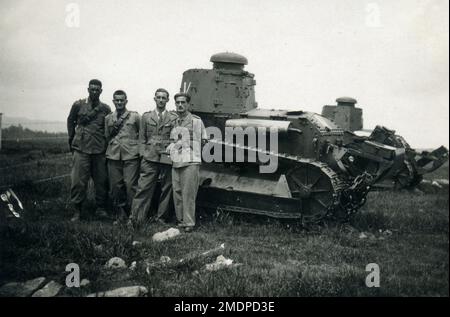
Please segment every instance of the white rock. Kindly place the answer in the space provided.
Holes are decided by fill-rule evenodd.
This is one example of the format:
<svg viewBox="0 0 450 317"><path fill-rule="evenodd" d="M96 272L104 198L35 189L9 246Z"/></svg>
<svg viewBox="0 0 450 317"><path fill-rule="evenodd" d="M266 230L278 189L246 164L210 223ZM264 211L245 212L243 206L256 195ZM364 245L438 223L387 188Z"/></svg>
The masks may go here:
<svg viewBox="0 0 450 317"><path fill-rule="evenodd" d="M87 279L82 279L80 282L80 286L82 287L86 286L90 284L90 281Z"/></svg>
<svg viewBox="0 0 450 317"><path fill-rule="evenodd" d="M42 286L45 280L45 277L41 277L21 283L15 282L8 283L4 285L0 288L0 297L26 297L30 296L33 292Z"/></svg>
<svg viewBox="0 0 450 317"><path fill-rule="evenodd" d="M152 238L153 241L155 242L159 242L167 240L175 237L179 235L180 233L179 229L171 228L163 232L155 233Z"/></svg>
<svg viewBox="0 0 450 317"><path fill-rule="evenodd" d="M133 241L132 244L132 246L137 246L142 245L142 242L138 241Z"/></svg>
<svg viewBox="0 0 450 317"><path fill-rule="evenodd" d="M63 286L60 284L54 281L50 281L50 282L46 284L43 288L35 292L32 296L33 297L53 297L57 295L59 293Z"/></svg>
<svg viewBox="0 0 450 317"><path fill-rule="evenodd" d="M214 271L227 267L231 266L233 264L233 260L225 258L223 255L219 255L216 259L216 261L210 264L206 264L205 269L208 271Z"/></svg>
<svg viewBox="0 0 450 317"><path fill-rule="evenodd" d="M364 239L368 237L367 236L364 232L361 232L361 234L359 236L360 239Z"/></svg>
<svg viewBox="0 0 450 317"><path fill-rule="evenodd" d="M106 268L116 269L123 268L127 268L126 262L122 259L118 257L114 257L110 259L105 265Z"/></svg>
<svg viewBox="0 0 450 317"><path fill-rule="evenodd" d="M167 263L171 261L171 258L167 256L161 256L160 258L160 262L165 263Z"/></svg>
<svg viewBox="0 0 450 317"><path fill-rule="evenodd" d="M133 261L130 266L129 269L131 270L135 270L137 266L137 262L135 261Z"/></svg>
<svg viewBox="0 0 450 317"><path fill-rule="evenodd" d="M147 288L143 286L132 286L130 287L124 287L104 292L101 292L90 294L86 297L136 297L145 296L148 292Z"/></svg>

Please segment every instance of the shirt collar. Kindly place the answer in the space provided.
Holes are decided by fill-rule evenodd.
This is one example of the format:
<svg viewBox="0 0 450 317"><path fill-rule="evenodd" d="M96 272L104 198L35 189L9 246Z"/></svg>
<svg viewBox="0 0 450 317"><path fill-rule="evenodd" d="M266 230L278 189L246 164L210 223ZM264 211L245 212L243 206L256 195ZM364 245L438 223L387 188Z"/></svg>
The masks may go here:
<svg viewBox="0 0 450 317"><path fill-rule="evenodd" d="M167 109L165 109L162 113L161 111L161 116L164 117L167 111ZM155 111L158 116L160 112L156 109L155 110Z"/></svg>
<svg viewBox="0 0 450 317"><path fill-rule="evenodd" d="M178 117L179 122L181 123L186 121L190 121L192 116L192 115L188 110L187 113L185 117Z"/></svg>
<svg viewBox="0 0 450 317"><path fill-rule="evenodd" d="M116 121L120 118L118 118L118 114L117 111L114 111L113 116L114 121ZM121 114L126 116L127 115L129 111L127 110L125 110L125 111Z"/></svg>

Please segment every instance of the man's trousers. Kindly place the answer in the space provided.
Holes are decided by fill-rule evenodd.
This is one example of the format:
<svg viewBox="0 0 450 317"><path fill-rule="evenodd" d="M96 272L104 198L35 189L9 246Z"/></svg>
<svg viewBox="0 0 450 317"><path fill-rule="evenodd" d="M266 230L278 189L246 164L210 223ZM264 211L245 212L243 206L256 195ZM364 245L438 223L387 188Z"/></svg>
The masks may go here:
<svg viewBox="0 0 450 317"><path fill-rule="evenodd" d="M95 199L97 208L106 208L108 195L107 191L108 185L107 171L105 154L88 154L81 152L75 150L73 154L73 163L71 175L71 185L70 200L72 204L78 208L80 208L82 203L86 200L87 194L86 195L89 179L92 177L95 189Z"/></svg>
<svg viewBox="0 0 450 317"><path fill-rule="evenodd" d="M138 158L134 159L128 160L113 160L107 159L110 187L110 195L113 200L113 207L124 207L128 210L130 209L137 189L139 176L139 167L140 163Z"/></svg>
<svg viewBox="0 0 450 317"><path fill-rule="evenodd" d="M143 158L141 162L140 173L136 194L133 200L132 207L131 218L137 223L141 223L145 221L147 217L158 179L161 178L161 194L159 198L159 202L157 214L158 219L166 216L170 207L170 203L172 199L172 184L171 165L153 162L147 160Z"/></svg>
<svg viewBox="0 0 450 317"><path fill-rule="evenodd" d="M178 168L172 168L173 193L176 216L182 226L191 227L195 226L195 206L199 183L199 169L200 165L196 164Z"/></svg>

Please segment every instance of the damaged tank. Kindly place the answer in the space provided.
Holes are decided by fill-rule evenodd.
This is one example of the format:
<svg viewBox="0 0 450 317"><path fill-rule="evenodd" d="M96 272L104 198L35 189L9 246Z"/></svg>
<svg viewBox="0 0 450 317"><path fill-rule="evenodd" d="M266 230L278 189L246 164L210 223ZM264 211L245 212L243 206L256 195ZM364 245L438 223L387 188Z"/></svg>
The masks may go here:
<svg viewBox="0 0 450 317"><path fill-rule="evenodd" d="M413 188L421 182L424 174L433 172L445 163L448 159L448 149L442 146L431 151L419 151L412 148L402 136L396 134L394 130L391 130L383 126L376 126L374 130L364 130L363 125L363 112L361 108L355 107L357 100L350 97L341 97L336 99L337 105L325 105L322 109L322 115L332 121L345 130L346 138L349 142L353 142L358 135L363 140L375 141L399 149L403 149L405 153L403 162L396 169L392 169L385 177L379 179L375 186L381 188L409 189Z"/></svg>
<svg viewBox="0 0 450 317"><path fill-rule="evenodd" d="M200 185L197 201L198 206L217 210L264 215L271 217L298 219L304 223L316 223L329 219L347 220L365 203L367 194L374 183L390 174L404 162L405 149L388 145L373 139L366 139L348 133L341 127L322 115L298 109L292 111L268 109L259 109L255 97L256 82L253 74L244 69L249 62L244 56L229 52L214 54L210 60L213 64L213 69L190 69L184 72L180 90L191 94L191 112L201 117L208 131L212 128L221 133L212 136L202 152L213 153L218 160L203 162L200 171ZM276 169L266 173L261 171L275 161ZM235 135L235 131L244 131L243 139ZM249 131L259 131L253 135L244 135Z"/></svg>

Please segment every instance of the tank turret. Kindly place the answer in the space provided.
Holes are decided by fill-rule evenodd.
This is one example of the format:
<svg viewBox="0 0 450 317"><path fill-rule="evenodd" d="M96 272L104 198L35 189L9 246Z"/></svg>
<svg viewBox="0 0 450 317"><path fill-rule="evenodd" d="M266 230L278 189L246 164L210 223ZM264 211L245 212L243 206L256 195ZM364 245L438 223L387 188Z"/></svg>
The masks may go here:
<svg viewBox="0 0 450 317"><path fill-rule="evenodd" d="M351 131L362 130L363 127L362 110L361 108L356 108L355 105L358 101L356 99L349 97L341 97L336 99L337 105L325 105L322 110L322 115L334 121L337 125L346 130Z"/></svg>
<svg viewBox="0 0 450 317"><path fill-rule="evenodd" d="M227 52L215 54L209 59L213 64L213 69L190 69L184 72L180 91L187 92L191 95L191 108L192 112L202 117L205 126L215 126L223 129L226 120L238 117L238 114L249 111L257 107L254 88L257 82L254 79L254 75L244 70L244 66L248 64L247 58L241 55L234 53Z"/></svg>

